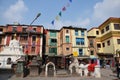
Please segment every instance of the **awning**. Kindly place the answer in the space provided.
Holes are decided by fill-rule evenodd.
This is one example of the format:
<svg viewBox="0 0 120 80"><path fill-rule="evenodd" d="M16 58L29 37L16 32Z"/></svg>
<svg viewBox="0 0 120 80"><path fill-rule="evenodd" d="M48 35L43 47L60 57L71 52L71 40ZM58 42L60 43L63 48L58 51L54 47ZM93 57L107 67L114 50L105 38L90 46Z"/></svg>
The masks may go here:
<svg viewBox="0 0 120 80"><path fill-rule="evenodd" d="M94 55L90 55L91 60L92 59L96 59L97 57Z"/></svg>
<svg viewBox="0 0 120 80"><path fill-rule="evenodd" d="M91 57L87 56L79 56L76 58L81 59L89 59Z"/></svg>
<svg viewBox="0 0 120 80"><path fill-rule="evenodd" d="M113 54L111 53L97 53L98 56L113 56Z"/></svg>

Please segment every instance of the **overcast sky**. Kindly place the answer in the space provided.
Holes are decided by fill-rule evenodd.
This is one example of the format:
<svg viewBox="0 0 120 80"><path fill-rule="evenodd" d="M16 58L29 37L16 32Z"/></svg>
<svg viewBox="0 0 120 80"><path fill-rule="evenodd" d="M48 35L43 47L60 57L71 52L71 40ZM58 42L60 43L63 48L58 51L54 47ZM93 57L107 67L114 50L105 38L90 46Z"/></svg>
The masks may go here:
<svg viewBox="0 0 120 80"><path fill-rule="evenodd" d="M50 29L56 28L54 29L59 29L64 26L69 26L71 25L75 27L83 27L89 29L92 27L97 27L110 17L120 17L120 0L70 0L72 1L68 0L0 0L0 25L13 24L13 22L18 22L21 24L25 24L29 25L38 13L41 13L41 16L32 24L37 25L42 25L46 28L52 28ZM53 21L54 21L54 25L50 23ZM67 9L63 10L64 6ZM61 12L61 16L60 17L59 12ZM59 16L58 17L58 18L55 17Z"/></svg>

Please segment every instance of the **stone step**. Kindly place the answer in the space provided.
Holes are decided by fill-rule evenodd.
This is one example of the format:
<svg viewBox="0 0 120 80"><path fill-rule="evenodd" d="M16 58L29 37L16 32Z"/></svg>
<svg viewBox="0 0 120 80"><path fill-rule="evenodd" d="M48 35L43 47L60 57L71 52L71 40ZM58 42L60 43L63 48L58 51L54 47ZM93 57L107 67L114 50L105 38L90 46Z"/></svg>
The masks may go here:
<svg viewBox="0 0 120 80"><path fill-rule="evenodd" d="M60 75L67 75L69 73L65 70L59 70L55 72L57 73L55 74Z"/></svg>

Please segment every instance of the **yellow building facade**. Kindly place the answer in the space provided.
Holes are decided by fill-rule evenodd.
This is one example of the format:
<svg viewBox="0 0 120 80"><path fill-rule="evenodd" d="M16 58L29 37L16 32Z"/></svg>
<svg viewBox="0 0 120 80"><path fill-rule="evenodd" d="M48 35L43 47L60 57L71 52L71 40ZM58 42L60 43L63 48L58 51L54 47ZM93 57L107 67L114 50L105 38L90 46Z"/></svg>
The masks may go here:
<svg viewBox="0 0 120 80"><path fill-rule="evenodd" d="M87 41L88 43L87 34L87 30L85 29L79 28L75 28L77 29L71 29L72 36L71 34L72 38L71 37L72 42L72 52L74 56L78 56L76 55L81 56L89 56L88 51L88 45ZM79 41L79 40L81 40L80 44ZM77 41L78 41L78 42L77 43ZM83 42L82 43L82 41L83 41Z"/></svg>
<svg viewBox="0 0 120 80"><path fill-rule="evenodd" d="M100 57L100 55L105 58L109 58L115 56L117 48L118 49L120 49L120 18L114 18L112 17L108 19L104 22L98 27L90 29L88 32L88 36L96 36L95 41L96 39L96 51L99 57Z"/></svg>

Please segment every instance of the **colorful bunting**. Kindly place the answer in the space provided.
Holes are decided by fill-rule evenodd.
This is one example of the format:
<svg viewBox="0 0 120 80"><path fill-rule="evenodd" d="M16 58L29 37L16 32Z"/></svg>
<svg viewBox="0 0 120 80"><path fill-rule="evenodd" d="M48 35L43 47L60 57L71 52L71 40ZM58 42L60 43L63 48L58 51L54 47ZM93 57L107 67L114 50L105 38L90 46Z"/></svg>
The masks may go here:
<svg viewBox="0 0 120 80"><path fill-rule="evenodd" d="M66 11L66 7L67 9L70 5L71 2L72 4L72 0L69 0L69 1L61 10L55 18L56 19L51 22L51 23L53 26L56 20L58 21L60 18L61 16L62 18L62 12Z"/></svg>
<svg viewBox="0 0 120 80"><path fill-rule="evenodd" d="M66 7L69 7L70 5L71 4L67 3Z"/></svg>
<svg viewBox="0 0 120 80"><path fill-rule="evenodd" d="M69 2L72 2L72 0L69 0Z"/></svg>
<svg viewBox="0 0 120 80"><path fill-rule="evenodd" d="M62 11L66 11L66 7L64 7L63 6Z"/></svg>
<svg viewBox="0 0 120 80"><path fill-rule="evenodd" d="M54 25L54 20L50 23L53 25Z"/></svg>
<svg viewBox="0 0 120 80"><path fill-rule="evenodd" d="M60 18L62 16L62 12L60 10L59 14Z"/></svg>
<svg viewBox="0 0 120 80"><path fill-rule="evenodd" d="M58 21L59 20L59 16L56 16L56 20Z"/></svg>

